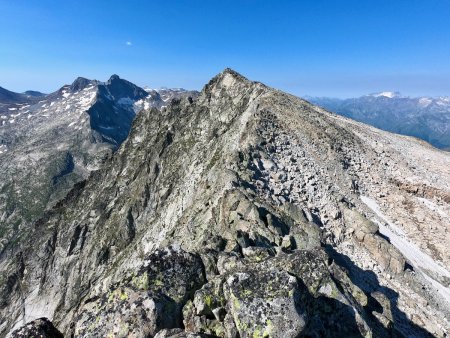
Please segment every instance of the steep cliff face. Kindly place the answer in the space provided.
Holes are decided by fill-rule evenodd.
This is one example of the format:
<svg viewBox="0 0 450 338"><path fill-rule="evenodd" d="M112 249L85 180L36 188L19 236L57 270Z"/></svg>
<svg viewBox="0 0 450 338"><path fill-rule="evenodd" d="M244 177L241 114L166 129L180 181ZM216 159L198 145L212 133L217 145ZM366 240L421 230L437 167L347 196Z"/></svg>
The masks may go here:
<svg viewBox="0 0 450 338"><path fill-rule="evenodd" d="M450 173L450 156L410 139L386 133L326 112L302 100L248 80L228 68L209 82L195 101L189 98L174 100L166 109L142 111L134 121L130 135L110 161L71 191L68 196L41 219L15 249L0 255L1 331L3 335L39 317L47 317L60 332L78 337L99 336L177 337L198 336L238 337L361 336L425 336L446 334L449 307L444 295L448 292L447 251L439 239L446 235ZM417 235L417 213L433 219L433 231L422 230L425 241ZM421 254L432 260L426 267L413 259ZM404 242L413 247L414 257L404 250ZM419 160L423 153L430 157L429 161ZM443 213L430 208L430 202Z"/></svg>

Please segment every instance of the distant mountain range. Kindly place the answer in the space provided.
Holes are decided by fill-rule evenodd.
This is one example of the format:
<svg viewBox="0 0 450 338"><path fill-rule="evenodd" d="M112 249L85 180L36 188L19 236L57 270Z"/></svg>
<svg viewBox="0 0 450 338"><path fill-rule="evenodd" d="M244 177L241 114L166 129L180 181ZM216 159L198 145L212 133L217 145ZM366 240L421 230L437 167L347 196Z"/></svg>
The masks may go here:
<svg viewBox="0 0 450 338"><path fill-rule="evenodd" d="M181 89L163 89L160 94L158 90L144 89L114 75L105 82L78 77L71 85L65 85L54 93L48 94L32 91L16 93L0 87L0 253L26 229L30 224L38 219L46 209L51 208L77 183L87 178L91 172L100 168L103 162L115 152L127 137L136 113L143 109L155 108L159 109L170 103L170 99L188 96L195 96L197 92L191 92Z"/></svg>
<svg viewBox="0 0 450 338"><path fill-rule="evenodd" d="M417 98L406 97L397 92L382 92L368 95L357 98L341 99L322 97L306 97L307 100L328 110L355 120L366 123L384 130L405 135L417 137L426 141L438 148L445 150L450 150L450 97L440 97L436 98L428 97L415 97Z"/></svg>

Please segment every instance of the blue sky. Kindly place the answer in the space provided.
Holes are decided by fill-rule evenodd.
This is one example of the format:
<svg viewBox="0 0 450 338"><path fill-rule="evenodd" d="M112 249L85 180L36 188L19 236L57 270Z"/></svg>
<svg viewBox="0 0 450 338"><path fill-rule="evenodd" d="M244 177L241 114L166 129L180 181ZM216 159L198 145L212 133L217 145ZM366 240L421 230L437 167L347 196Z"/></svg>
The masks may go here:
<svg viewBox="0 0 450 338"><path fill-rule="evenodd" d="M250 78L297 95L348 97L386 90L398 91L408 95L450 95L450 0L330 0L286 1L246 0L237 1L217 0L152 1L80 0L0 0L0 86L17 91L31 89L51 92L80 76L104 80L114 73L139 85L178 87L200 89L213 76L226 67L230 67Z"/></svg>

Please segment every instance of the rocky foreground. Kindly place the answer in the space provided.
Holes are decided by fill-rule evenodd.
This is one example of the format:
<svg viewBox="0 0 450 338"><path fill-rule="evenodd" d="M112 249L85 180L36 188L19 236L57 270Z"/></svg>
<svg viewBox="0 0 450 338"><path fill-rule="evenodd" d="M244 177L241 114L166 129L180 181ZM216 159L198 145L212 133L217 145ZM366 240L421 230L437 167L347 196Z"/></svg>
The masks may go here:
<svg viewBox="0 0 450 338"><path fill-rule="evenodd" d="M248 80L228 68L209 82L197 98L178 99L162 110L143 110L136 117L130 135L103 169L93 172L87 180L77 184L67 197L39 220L17 246L0 256L0 333L17 337L39 334L50 336L99 337L409 337L447 336L449 324L449 260L450 156L414 139L387 133L327 112L302 100Z"/></svg>

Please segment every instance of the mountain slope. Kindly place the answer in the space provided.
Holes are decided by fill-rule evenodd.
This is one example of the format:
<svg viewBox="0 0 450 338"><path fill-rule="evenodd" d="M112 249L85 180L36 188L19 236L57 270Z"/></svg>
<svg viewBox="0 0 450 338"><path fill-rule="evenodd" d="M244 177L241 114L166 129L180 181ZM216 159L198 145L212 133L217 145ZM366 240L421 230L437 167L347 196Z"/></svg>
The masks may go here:
<svg viewBox="0 0 450 338"><path fill-rule="evenodd" d="M127 136L136 112L141 108L134 106L135 102L145 100L149 106L161 106L164 102L157 93L150 94L131 83L114 75L106 83L81 78L53 93L45 96L37 96L20 103L9 104L7 110L0 114L0 252L6 249L8 243L14 242L35 221L49 208L62 198L78 182L87 178L90 172L98 169L101 165L118 147Z"/></svg>
<svg viewBox="0 0 450 338"><path fill-rule="evenodd" d="M381 129L400 134L417 137L428 142L436 147L446 150L450 150L450 98L446 97L437 98L423 97L415 98L403 97L399 93L385 92L364 96L359 98L343 99L345 100L337 99L315 97L308 97L309 101L314 103L336 113L374 126Z"/></svg>
<svg viewBox="0 0 450 338"><path fill-rule="evenodd" d="M176 100L160 112L153 110L142 111L134 121L130 135L111 159L85 182L78 184L65 199L43 217L13 251L0 256L0 268L2 272L0 315L5 320L1 328L3 334L39 317L48 317L60 331L73 336L128 336L185 337L184 331L223 337L372 336L417 336L442 335L446 332L449 307L442 295L431 286L444 283L448 253L442 241L448 221L444 216L448 210L450 156L408 138L386 133L326 112L302 100L248 80L228 68L209 82L197 98ZM385 225L380 213L387 220L397 220L408 241L418 243L424 251L438 258L434 263L443 270L406 265L405 257L380 233ZM427 241L417 237L416 212L433 219L433 231L421 227ZM431 209L426 203L434 203L443 215ZM422 162L423 153L431 158Z"/></svg>

